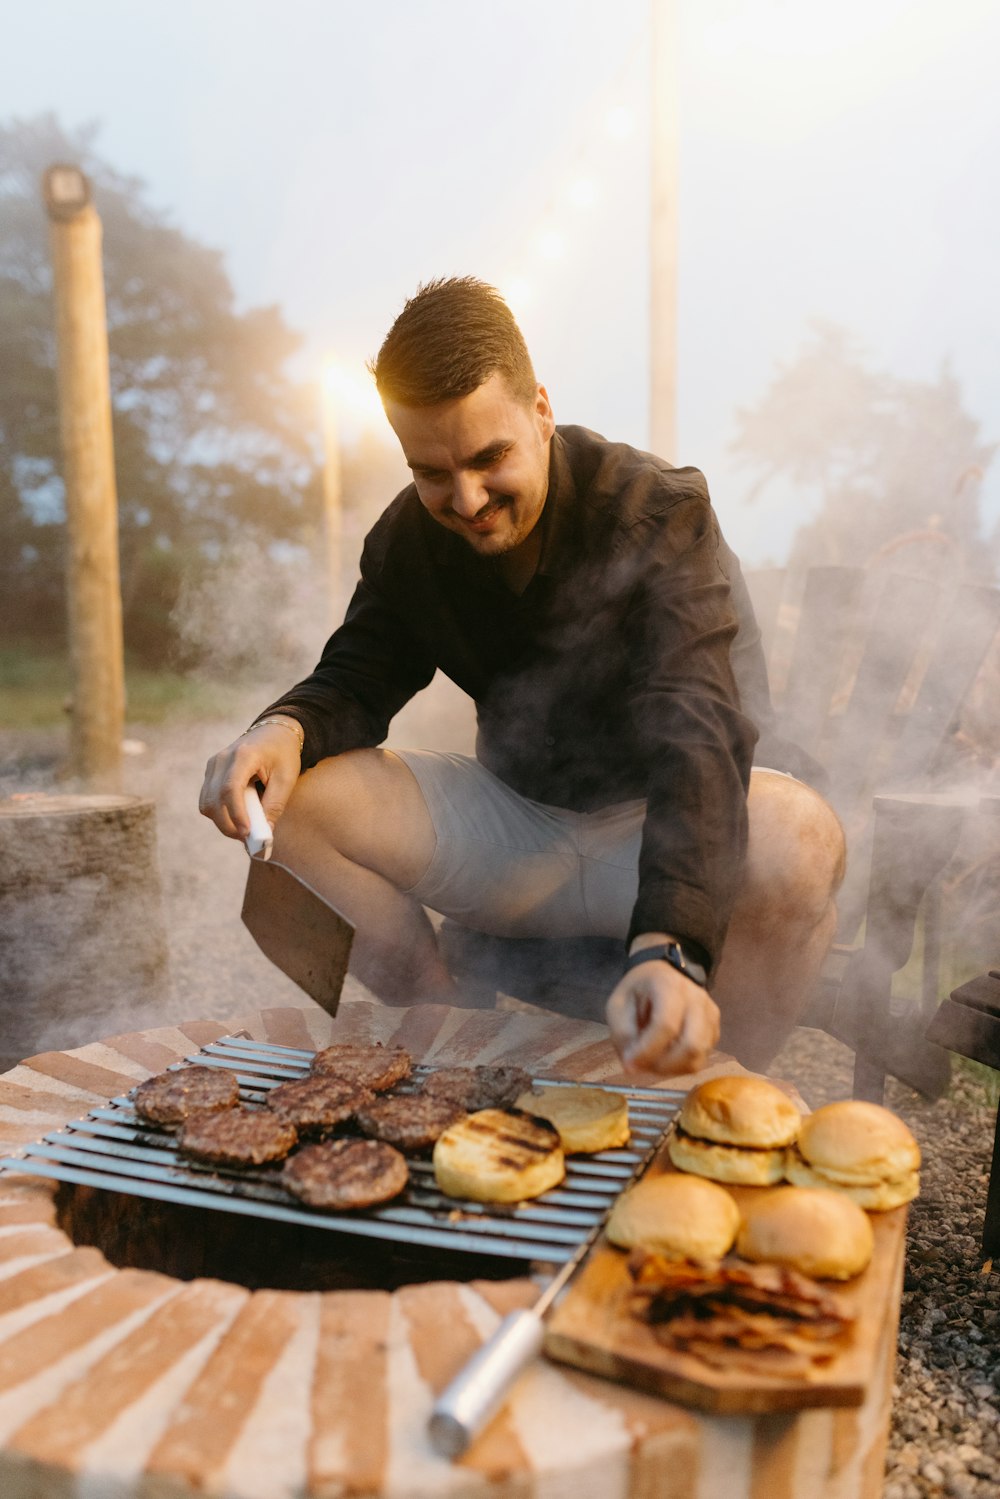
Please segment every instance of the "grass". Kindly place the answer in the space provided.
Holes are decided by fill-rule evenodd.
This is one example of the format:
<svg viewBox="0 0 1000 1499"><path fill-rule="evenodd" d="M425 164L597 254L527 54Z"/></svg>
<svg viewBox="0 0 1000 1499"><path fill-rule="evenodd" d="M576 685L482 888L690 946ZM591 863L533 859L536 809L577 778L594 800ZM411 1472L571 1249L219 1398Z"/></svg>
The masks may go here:
<svg viewBox="0 0 1000 1499"><path fill-rule="evenodd" d="M0 729L46 729L66 724L67 706L71 691L71 677L68 655L55 650L46 650L32 643L0 648ZM126 722L150 725L224 715L230 702L238 702L239 690L235 685L212 683L168 669L152 669L142 664L126 662Z"/></svg>

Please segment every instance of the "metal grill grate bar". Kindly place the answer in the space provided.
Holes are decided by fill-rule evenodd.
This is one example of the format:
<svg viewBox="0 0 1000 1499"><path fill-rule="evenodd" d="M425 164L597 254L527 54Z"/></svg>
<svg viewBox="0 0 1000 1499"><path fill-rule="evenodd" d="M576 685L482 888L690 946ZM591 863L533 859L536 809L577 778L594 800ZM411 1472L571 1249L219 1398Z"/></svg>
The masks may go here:
<svg viewBox="0 0 1000 1499"><path fill-rule="evenodd" d="M402 1197L380 1207L357 1213L324 1212L299 1205L283 1190L276 1167L239 1170L199 1165L178 1154L175 1136L136 1116L130 1097L119 1097L0 1163L1 1168L151 1199L423 1247L553 1263L565 1263L622 1190L642 1170L672 1122L684 1094L676 1090L621 1087L596 1083L586 1085L627 1095L633 1136L628 1147L582 1158L568 1157L565 1181L541 1197L509 1207L461 1201L446 1196L437 1188L429 1159L409 1160L411 1183ZM314 1053L237 1036L220 1038L185 1064L236 1070L243 1103L263 1106L270 1088L308 1072ZM416 1084L436 1069L422 1063L413 1069ZM547 1086L577 1086L560 1079L540 1079Z"/></svg>

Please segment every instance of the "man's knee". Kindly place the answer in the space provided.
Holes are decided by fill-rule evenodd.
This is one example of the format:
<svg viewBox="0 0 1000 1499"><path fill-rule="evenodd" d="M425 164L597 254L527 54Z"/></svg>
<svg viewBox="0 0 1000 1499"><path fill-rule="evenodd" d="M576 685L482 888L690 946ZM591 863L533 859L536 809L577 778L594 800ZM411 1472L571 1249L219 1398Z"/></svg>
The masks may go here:
<svg viewBox="0 0 1000 1499"><path fill-rule="evenodd" d="M348 859L385 877L402 889L417 883L433 854L436 836L420 789L409 767L389 750L360 748L321 761L300 777L276 832L276 844L283 834L286 841L319 838Z"/></svg>
<svg viewBox="0 0 1000 1499"><path fill-rule="evenodd" d="M836 814L820 794L800 781L773 773L754 772L749 799L749 843L742 903L769 920L813 926L828 918L836 893L844 877L846 850L843 830Z"/></svg>

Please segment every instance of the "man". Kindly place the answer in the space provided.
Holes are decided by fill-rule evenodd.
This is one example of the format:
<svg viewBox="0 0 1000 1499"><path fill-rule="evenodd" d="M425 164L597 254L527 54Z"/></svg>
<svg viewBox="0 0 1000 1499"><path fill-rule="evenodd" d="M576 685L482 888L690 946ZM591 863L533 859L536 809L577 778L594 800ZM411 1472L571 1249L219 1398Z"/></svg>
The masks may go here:
<svg viewBox="0 0 1000 1499"><path fill-rule="evenodd" d="M796 1020L831 940L844 846L838 822L819 794L787 773L789 746L768 746L767 769L750 773L758 721L770 711L752 613L739 631L733 600L746 601L735 560L722 542L702 476L573 427L559 429L511 313L493 288L468 277L430 283L404 306L372 367L383 405L414 477L365 540L358 590L313 674L271 705L246 733L208 762L200 809L230 838L248 832L242 790L259 779L278 856L332 901L357 927L351 967L390 1004L460 997L439 951L427 908L480 932L509 937L620 937L624 970L606 1004L611 1033L626 1065L671 1073L700 1067L719 1037L741 1058L760 1066ZM378 748L395 713L441 669L477 702L477 758Z"/></svg>

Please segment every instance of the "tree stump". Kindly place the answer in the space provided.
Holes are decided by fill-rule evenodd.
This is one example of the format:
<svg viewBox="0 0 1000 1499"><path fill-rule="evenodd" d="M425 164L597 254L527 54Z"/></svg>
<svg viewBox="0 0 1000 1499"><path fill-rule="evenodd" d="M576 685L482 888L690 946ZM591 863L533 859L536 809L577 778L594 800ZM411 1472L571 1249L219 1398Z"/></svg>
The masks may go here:
<svg viewBox="0 0 1000 1499"><path fill-rule="evenodd" d="M74 1048L114 1029L123 1009L158 999L166 989L166 955L156 854L154 802L135 797L103 795L34 795L0 800L0 1071L41 1050Z"/></svg>

